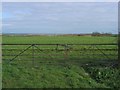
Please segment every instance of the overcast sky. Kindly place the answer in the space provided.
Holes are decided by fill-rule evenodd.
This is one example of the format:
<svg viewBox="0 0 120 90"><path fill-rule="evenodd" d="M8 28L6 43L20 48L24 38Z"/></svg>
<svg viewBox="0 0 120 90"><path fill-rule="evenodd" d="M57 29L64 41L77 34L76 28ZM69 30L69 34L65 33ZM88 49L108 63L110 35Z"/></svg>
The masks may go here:
<svg viewBox="0 0 120 90"><path fill-rule="evenodd" d="M47 33L60 34L65 34L72 33L70 34L80 33L84 33L101 32L105 32L118 33L118 3L95 3L80 3L82 2L76 3L67 3L63 2L59 3L51 2L52 3L46 2L47 3L39 2L38 3L32 2L8 2L2 4L2 17L1 15L3 21L2 24L3 27L2 32L5 33L44 33L49 34Z"/></svg>

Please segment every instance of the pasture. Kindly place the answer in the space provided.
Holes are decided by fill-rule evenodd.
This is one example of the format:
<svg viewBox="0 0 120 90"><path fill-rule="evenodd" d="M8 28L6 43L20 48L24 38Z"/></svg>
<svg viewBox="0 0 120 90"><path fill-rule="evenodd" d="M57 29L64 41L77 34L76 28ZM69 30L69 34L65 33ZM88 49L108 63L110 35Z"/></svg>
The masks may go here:
<svg viewBox="0 0 120 90"><path fill-rule="evenodd" d="M13 44L11 43L16 44L26 44L24 43L31 44L94 44L109 43L117 43L117 37L114 37L104 36L99 37L95 36L97 37L87 36L71 36L73 35L69 36L64 36L60 35L62 36L58 35L60 36L55 35L51 36L45 35L38 36L40 35L6 35L4 36L3 34L2 39L3 37L2 41L3 45L4 43L7 44L11 44L9 43Z"/></svg>
<svg viewBox="0 0 120 90"><path fill-rule="evenodd" d="M3 88L35 88L118 88L120 83L117 79L118 78L120 73L118 69L112 67L117 63L117 58L118 54L117 50L118 46L113 44L117 44L117 37L103 36L99 36L95 37L91 36L61 36L63 35L58 36L54 35L52 36L26 35L3 35L2 38L2 42L3 44L2 49L3 71ZM110 45L91 45L93 44L112 44ZM91 44L89 45L77 45L79 44ZM15 45L6 45L8 44L17 44ZM43 44L51 44L49 45L41 45ZM23 45L18 45L21 44Z"/></svg>

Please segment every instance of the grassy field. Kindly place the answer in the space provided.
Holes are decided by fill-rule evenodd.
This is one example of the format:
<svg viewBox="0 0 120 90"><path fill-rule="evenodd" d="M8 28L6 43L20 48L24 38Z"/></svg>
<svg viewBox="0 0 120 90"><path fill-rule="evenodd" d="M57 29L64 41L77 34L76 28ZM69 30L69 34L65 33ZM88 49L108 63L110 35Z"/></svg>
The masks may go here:
<svg viewBox="0 0 120 90"><path fill-rule="evenodd" d="M15 43L19 44L17 43L24 44L22 43L26 44L24 43L31 44L35 44L33 43L37 44L35 43L40 44L85 44L83 43L88 44L94 44L98 43L96 44L103 43L117 43L117 38L115 37L104 36L102 37L103 36L99 37L85 36L36 36L32 35L34 36L30 35L29 36L27 35L24 36L20 35L6 35L1 38L3 38L2 42L3 44L5 43L9 44L10 43L17 44Z"/></svg>
<svg viewBox="0 0 120 90"><path fill-rule="evenodd" d="M109 64L113 63L117 61L117 55L118 55L116 51L109 51L103 50L102 52L96 48L91 46L77 46L73 45L75 46L68 46L73 48L68 51L64 51L64 46L59 46L57 51L55 46L37 46L40 50L44 50L43 51L39 51L35 46L34 49L34 62L33 59L33 54L32 52L33 48L32 47L28 49L28 50L16 58L10 63L8 63L11 58L13 58L23 50L29 46L4 46L2 47L3 57L3 88L56 88L119 88L120 84L120 82L117 78L119 77L120 73L119 69L118 69L111 67L103 67L103 63ZM106 44L110 43L117 44L117 37L110 37L106 36L102 37L80 36L42 36L28 35L30 36L24 35L25 36L19 35L6 35L2 37L2 40L3 44L99 44L103 43ZM115 49L118 47L116 46L100 46L97 48L104 49ZM106 55L110 54L109 58L105 58L107 57L102 53L103 51ZM93 66L88 66L89 63L95 65ZM4 56L7 54L9 56ZM77 50L79 51L74 51Z"/></svg>

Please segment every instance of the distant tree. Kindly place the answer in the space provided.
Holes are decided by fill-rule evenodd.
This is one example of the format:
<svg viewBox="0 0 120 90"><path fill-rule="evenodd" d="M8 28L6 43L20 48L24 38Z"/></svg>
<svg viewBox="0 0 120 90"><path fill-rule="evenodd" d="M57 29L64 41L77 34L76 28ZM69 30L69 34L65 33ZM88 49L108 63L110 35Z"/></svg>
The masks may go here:
<svg viewBox="0 0 120 90"><path fill-rule="evenodd" d="M103 33L103 35L108 36L112 36L112 33L110 32L108 33Z"/></svg>
<svg viewBox="0 0 120 90"><path fill-rule="evenodd" d="M92 36L100 36L101 33L97 32L92 32Z"/></svg>

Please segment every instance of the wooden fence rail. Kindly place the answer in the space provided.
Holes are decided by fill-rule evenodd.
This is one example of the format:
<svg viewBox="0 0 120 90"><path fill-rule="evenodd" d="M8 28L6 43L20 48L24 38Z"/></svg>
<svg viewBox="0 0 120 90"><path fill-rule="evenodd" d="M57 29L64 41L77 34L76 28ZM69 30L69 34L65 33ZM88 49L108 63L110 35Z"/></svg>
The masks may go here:
<svg viewBox="0 0 120 90"><path fill-rule="evenodd" d="M110 60L113 61L113 58L116 63L117 60L115 60L119 58L117 58L118 52L117 54L118 50L118 46L117 44L113 44L109 43L110 44L2 44L2 48L3 54L2 53L3 59L4 60L6 60L6 57L8 57L9 61L10 62L16 61L17 58L20 57L24 56L25 57L31 56L32 62L34 66L35 61L40 59L38 57L42 56L43 54L43 52L46 57L47 57L48 54L48 57L55 57L58 55L53 55L58 52L62 52L64 53L63 58L64 56L64 60L67 60L69 57L69 59L74 57L74 59L78 58L80 62L81 59L79 58L84 56L87 57L90 55L93 57L92 59L103 58L103 60L107 60L106 59L110 61ZM37 57L38 53L40 53L40 55ZM47 48L45 47L40 47L43 46L47 46ZM28 52L29 50L29 54L24 52ZM89 52L88 54L84 54L87 52ZM52 47L50 49L50 46L54 46ZM70 55L72 56L73 54L73 57L70 57ZM12 57L9 58L9 56L10 56ZM59 57L60 58L55 58L57 59L61 58ZM15 51L14 52L14 53L11 52ZM54 53L54 54L52 53L53 51ZM61 57L62 57L62 56L60 53ZM63 48L58 48L61 47ZM79 54L78 56L77 53ZM83 53L81 54L78 53ZM107 55L106 53L107 51ZM112 58L110 57L114 57ZM90 59L89 57L88 59ZM24 46L26 47L23 47ZM12 48L13 47L15 48ZM51 53L48 53L49 52Z"/></svg>

